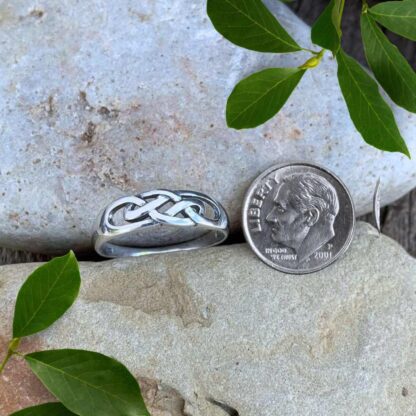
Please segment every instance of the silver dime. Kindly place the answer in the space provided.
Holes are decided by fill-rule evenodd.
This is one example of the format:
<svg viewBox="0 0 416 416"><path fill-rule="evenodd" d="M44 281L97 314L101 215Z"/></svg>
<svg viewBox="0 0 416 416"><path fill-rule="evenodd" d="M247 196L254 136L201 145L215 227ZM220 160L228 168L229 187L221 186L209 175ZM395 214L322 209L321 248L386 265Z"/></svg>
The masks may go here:
<svg viewBox="0 0 416 416"><path fill-rule="evenodd" d="M345 185L332 173L322 167L306 163L297 162L274 166L262 173L251 185L245 197L243 208L243 226L245 237L254 251L266 264L283 272L299 274L315 272L328 266L346 251L352 240L355 223L355 214L352 199Z"/></svg>

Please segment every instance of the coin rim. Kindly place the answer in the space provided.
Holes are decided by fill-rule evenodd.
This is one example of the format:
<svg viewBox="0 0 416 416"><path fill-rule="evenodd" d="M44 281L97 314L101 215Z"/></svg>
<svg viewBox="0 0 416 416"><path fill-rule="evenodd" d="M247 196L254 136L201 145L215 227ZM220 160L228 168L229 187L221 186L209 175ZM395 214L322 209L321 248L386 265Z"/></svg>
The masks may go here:
<svg viewBox="0 0 416 416"><path fill-rule="evenodd" d="M334 173L330 170L320 165L309 162L296 161L292 162L288 162L271 166L255 178L249 187L245 194L242 210L242 216L243 232L246 240L256 255L266 264L271 267L284 273L301 275L304 274L310 274L324 269L332 264L347 251L352 241L354 235L356 222L354 201L348 189L342 180ZM258 250L249 234L247 220L245 214L248 208L251 193L261 179L269 175L272 171L295 165L316 168L334 177L345 191L351 202L352 212L352 226L350 230L349 235L341 250L327 263L308 270L302 270L288 269L282 266L277 265L267 258Z"/></svg>

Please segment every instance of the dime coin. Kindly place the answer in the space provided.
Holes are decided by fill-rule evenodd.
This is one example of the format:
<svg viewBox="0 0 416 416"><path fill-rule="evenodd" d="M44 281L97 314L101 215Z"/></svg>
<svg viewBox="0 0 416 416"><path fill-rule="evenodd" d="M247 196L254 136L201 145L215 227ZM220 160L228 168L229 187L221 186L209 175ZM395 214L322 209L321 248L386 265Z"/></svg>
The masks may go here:
<svg viewBox="0 0 416 416"><path fill-rule="evenodd" d="M355 223L355 214L352 199L346 187L334 174L319 166L307 163L297 162L274 166L262 173L251 185L245 197L243 208L243 227L245 236L251 247L261 260L272 267L286 273L303 274L318 271L328 266L346 251L352 240Z"/></svg>

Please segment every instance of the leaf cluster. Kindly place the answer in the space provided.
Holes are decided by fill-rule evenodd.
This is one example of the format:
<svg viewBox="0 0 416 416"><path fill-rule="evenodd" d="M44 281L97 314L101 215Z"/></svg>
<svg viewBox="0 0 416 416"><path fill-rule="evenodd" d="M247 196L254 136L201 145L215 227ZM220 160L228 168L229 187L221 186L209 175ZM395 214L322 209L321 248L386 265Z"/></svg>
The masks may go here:
<svg viewBox="0 0 416 416"><path fill-rule="evenodd" d="M13 324L13 338L10 342L6 356L0 366L0 374L10 358L15 355L22 357L36 376L59 401L44 404L28 408L15 412L12 416L149 416L136 380L123 364L112 358L96 352L73 349L66 349L35 352L24 355L17 351L21 338L32 335L47 328L60 318L71 306L77 297L79 292L81 281L78 263L72 250L67 255L55 258L35 270L27 279L20 289L16 301Z"/></svg>
<svg viewBox="0 0 416 416"><path fill-rule="evenodd" d="M409 151L397 125L392 109L381 94L379 86L383 88L393 102L410 112L416 113L416 73L398 49L388 39L379 25L416 42L416 0L387 1L370 8L364 0L361 17L361 33L367 60L375 79L353 58L347 55L342 48L342 17L346 0L331 0L313 26L311 32L312 42L324 49L318 52L301 47L289 34L261 0L207 0L207 13L217 31L234 44L250 50L266 53L286 53L307 52L313 55L299 68L268 68L253 74L239 82L229 96L226 109L226 118L228 126L235 129L244 129L257 127L267 121L280 111L307 71L318 66L326 50L332 52L338 66L338 79L340 88L354 125L367 143L381 150L403 153L410 157Z"/></svg>

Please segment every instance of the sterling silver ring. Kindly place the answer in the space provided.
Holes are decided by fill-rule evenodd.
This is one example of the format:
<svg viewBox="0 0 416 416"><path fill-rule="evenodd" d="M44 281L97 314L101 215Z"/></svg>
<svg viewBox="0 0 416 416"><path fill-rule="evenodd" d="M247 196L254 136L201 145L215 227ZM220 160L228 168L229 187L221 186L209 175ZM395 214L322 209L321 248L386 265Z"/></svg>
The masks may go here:
<svg viewBox="0 0 416 416"><path fill-rule="evenodd" d="M222 243L229 235L229 222L227 214L221 204L204 194L191 191L173 191L161 189L146 192L136 195L119 198L106 207L99 217L99 223L93 235L93 244L97 253L104 257L112 258L116 257L135 256L195 249L212 246Z"/></svg>

